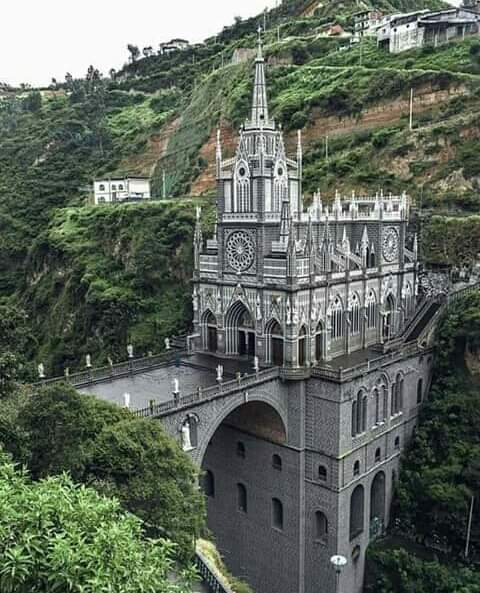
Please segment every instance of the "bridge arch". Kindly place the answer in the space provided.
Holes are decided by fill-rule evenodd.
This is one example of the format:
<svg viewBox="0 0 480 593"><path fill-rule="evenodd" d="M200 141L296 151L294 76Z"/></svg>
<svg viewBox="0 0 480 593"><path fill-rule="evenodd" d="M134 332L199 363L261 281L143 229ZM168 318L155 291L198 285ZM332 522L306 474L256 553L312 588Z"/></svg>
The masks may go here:
<svg viewBox="0 0 480 593"><path fill-rule="evenodd" d="M287 413L277 401L267 393L260 392L250 395L246 392L240 394L227 404L213 422L208 422L208 429L205 424L199 432L198 447L192 453L197 465L201 466L204 460L208 445L221 425L225 423L232 424L237 427L256 436L281 444L287 443L288 430ZM263 430L259 430L263 422Z"/></svg>

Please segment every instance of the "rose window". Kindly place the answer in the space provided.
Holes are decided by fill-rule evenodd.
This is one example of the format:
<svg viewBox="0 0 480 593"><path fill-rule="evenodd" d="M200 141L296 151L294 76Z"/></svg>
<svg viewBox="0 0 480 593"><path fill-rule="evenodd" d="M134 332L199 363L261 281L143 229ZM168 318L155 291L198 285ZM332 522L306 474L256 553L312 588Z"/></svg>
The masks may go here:
<svg viewBox="0 0 480 593"><path fill-rule="evenodd" d="M242 231L237 231L232 234L227 241L226 250L228 262L231 268L237 272L242 272L250 268L253 264L255 252L254 245L249 235Z"/></svg>

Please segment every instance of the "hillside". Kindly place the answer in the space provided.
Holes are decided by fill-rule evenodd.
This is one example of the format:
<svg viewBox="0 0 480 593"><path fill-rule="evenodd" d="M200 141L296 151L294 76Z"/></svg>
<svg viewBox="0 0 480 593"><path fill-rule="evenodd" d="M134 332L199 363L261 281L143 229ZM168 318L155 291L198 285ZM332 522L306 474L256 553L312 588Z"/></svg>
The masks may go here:
<svg viewBox="0 0 480 593"><path fill-rule="evenodd" d="M191 266L190 242L193 206L189 201L176 207L130 205L110 211L88 207L91 178L99 175L152 174L154 195L160 196L164 171L168 195L178 198L215 195L214 149L217 126L221 128L225 157L234 152L238 129L248 113L253 75L252 61L231 62L237 49L254 47L259 18L236 22L205 43L171 55L142 58L117 72L114 80L106 80L92 68L84 80L68 80L54 91L5 97L0 104L0 294L27 309L39 343L38 354L57 372L65 365L77 366L87 350L103 360L110 354L121 358L128 337L143 351L161 349L165 335L188 325L188 282ZM365 5L358 2L328 2L311 12L312 2L285 2L268 14L265 47L270 106L274 116L287 132L287 146L293 148L297 129L303 129L306 201L318 189L330 200L336 188L348 192L408 191L421 211L423 252L431 262L470 260L480 248L480 224L471 214L477 211L480 176L480 159L476 146L480 132L480 40L474 39L390 56L368 40L348 50L348 39L326 37L324 27L334 19L349 28L352 14ZM385 2L375 5L388 10L441 6L435 2ZM414 90L414 131L408 129L410 89ZM471 242L460 247L457 239L467 228ZM151 258L147 272L143 266L147 257ZM173 264L164 254L174 252ZM328 135L328 160L324 151Z"/></svg>

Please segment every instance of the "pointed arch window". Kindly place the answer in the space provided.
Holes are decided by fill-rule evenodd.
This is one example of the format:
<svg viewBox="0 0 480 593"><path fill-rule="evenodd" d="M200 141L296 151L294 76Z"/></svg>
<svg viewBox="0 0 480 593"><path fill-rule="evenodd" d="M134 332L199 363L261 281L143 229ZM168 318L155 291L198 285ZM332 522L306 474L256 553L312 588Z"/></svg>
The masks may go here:
<svg viewBox="0 0 480 593"><path fill-rule="evenodd" d="M252 210L251 203L250 180L247 165L244 163L240 163L236 172L236 180L235 211L240 213L249 212Z"/></svg>
<svg viewBox="0 0 480 593"><path fill-rule="evenodd" d="M366 303L367 315L367 329L376 329L377 307L375 292L372 289L368 294Z"/></svg>
<svg viewBox="0 0 480 593"><path fill-rule="evenodd" d="M359 391L356 398L352 404L352 417L351 428L352 436L354 437L365 432L367 426L368 404L368 400L367 396L363 391Z"/></svg>
<svg viewBox="0 0 480 593"><path fill-rule="evenodd" d="M334 340L342 338L344 334L343 325L343 306L340 297L337 297L334 302L332 307L331 314L331 339Z"/></svg>
<svg viewBox="0 0 480 593"><path fill-rule="evenodd" d="M350 307L351 305L350 319L351 317L351 334L356 335L360 334L361 325L360 324L360 301L358 295L354 294L351 300Z"/></svg>

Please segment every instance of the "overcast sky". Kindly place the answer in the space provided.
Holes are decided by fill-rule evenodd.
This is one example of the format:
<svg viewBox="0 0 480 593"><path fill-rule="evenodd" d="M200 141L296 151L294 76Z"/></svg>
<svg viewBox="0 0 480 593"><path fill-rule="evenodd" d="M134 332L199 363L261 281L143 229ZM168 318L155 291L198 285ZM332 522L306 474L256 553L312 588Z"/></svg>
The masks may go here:
<svg viewBox="0 0 480 593"><path fill-rule="evenodd" d="M93 64L106 74L111 67L119 69L127 58L126 43L133 43L141 48L177 37L185 38L193 42L198 42L218 32L226 25L232 24L235 16L249 17L259 13L267 6L274 7L277 0L84 0L77 2L70 0L15 0L11 2L2 1L2 25L0 33L0 81L15 85L25 81L36 86L49 84L53 76L62 81L67 70L75 76L85 75L88 65Z"/></svg>

